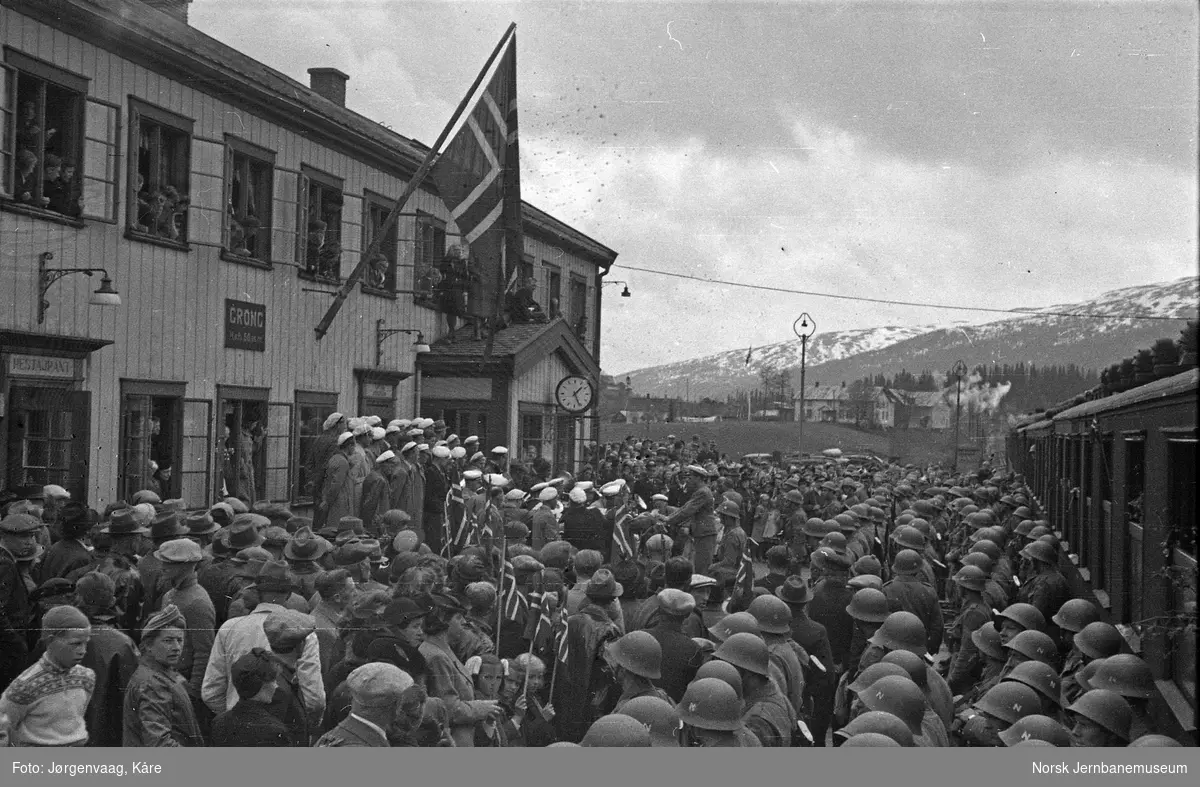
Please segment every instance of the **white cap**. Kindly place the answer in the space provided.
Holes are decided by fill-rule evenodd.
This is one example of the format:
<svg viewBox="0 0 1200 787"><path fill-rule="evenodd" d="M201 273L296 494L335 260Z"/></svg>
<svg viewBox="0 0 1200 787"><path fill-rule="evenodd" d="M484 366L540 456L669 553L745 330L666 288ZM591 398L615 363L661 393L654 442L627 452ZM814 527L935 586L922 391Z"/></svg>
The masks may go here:
<svg viewBox="0 0 1200 787"><path fill-rule="evenodd" d="M365 423L361 422L351 430L353 435L357 437L371 432L371 427Z"/></svg>
<svg viewBox="0 0 1200 787"><path fill-rule="evenodd" d="M483 474L480 470L474 469L469 469L464 471L462 475L464 479L469 480L476 480L481 479Z"/></svg>
<svg viewBox="0 0 1200 787"><path fill-rule="evenodd" d="M60 485L52 484L43 486L42 492L44 497L48 498L67 499L71 498L70 492Z"/></svg>
<svg viewBox="0 0 1200 787"><path fill-rule="evenodd" d="M451 450L442 445L433 447L432 454L435 458L445 459L451 457Z"/></svg>
<svg viewBox="0 0 1200 787"><path fill-rule="evenodd" d="M335 412L328 416L323 423L323 430L327 430L332 428L338 424L345 416L339 412Z"/></svg>
<svg viewBox="0 0 1200 787"><path fill-rule="evenodd" d="M715 587L717 583L717 580L708 576L694 573L691 578L690 583L691 588Z"/></svg>
<svg viewBox="0 0 1200 787"><path fill-rule="evenodd" d="M592 481L584 480L576 483L575 488L586 492L594 488L594 484Z"/></svg>
<svg viewBox="0 0 1200 787"><path fill-rule="evenodd" d="M660 493L652 496L652 501L659 501L668 502L669 498L665 495Z"/></svg>
<svg viewBox="0 0 1200 787"><path fill-rule="evenodd" d="M554 486L565 484L567 479L563 477L556 477L547 482L549 485Z"/></svg>
<svg viewBox="0 0 1200 787"><path fill-rule="evenodd" d="M528 495L523 491L519 489L512 489L505 494L505 499L516 501L524 500Z"/></svg>
<svg viewBox="0 0 1200 787"><path fill-rule="evenodd" d="M380 440L384 439L386 435L386 431L382 427L376 426L371 429L371 436L373 440Z"/></svg>
<svg viewBox="0 0 1200 787"><path fill-rule="evenodd" d="M424 418L419 421L421 429L426 429L433 426L435 422L434 419Z"/></svg>
<svg viewBox="0 0 1200 787"><path fill-rule="evenodd" d="M395 458L396 454L391 449L380 454L376 459L376 464L380 464L388 461Z"/></svg>
<svg viewBox="0 0 1200 787"><path fill-rule="evenodd" d="M461 459L466 457L466 449L460 446L456 446L450 450L451 456L455 459Z"/></svg>
<svg viewBox="0 0 1200 787"><path fill-rule="evenodd" d="M539 493L550 485L545 482L541 482L534 485L530 488L530 492L534 494Z"/></svg>
<svg viewBox="0 0 1200 787"><path fill-rule="evenodd" d="M365 419L356 416L348 419L348 428L352 431L361 424L365 425Z"/></svg>
<svg viewBox="0 0 1200 787"><path fill-rule="evenodd" d="M382 422L381 416L373 415L366 418L368 425L375 427L379 426Z"/></svg>
<svg viewBox="0 0 1200 787"><path fill-rule="evenodd" d="M549 502L558 498L558 492L556 488L548 486L539 492L538 499L543 502Z"/></svg>
<svg viewBox="0 0 1200 787"><path fill-rule="evenodd" d="M614 496L620 494L622 490L621 485L614 482L605 485L600 489L600 493L605 496Z"/></svg>
<svg viewBox="0 0 1200 787"><path fill-rule="evenodd" d="M395 422L403 428L407 428L412 425L412 421L409 419L397 419Z"/></svg>
<svg viewBox="0 0 1200 787"><path fill-rule="evenodd" d="M401 453L406 453L411 450L417 448L418 444L412 441L408 441L401 449Z"/></svg>
<svg viewBox="0 0 1200 787"><path fill-rule="evenodd" d="M501 474L490 474L484 477L486 482L492 486L503 487L509 485L509 479Z"/></svg>
<svg viewBox="0 0 1200 787"><path fill-rule="evenodd" d="M503 446L497 446L490 450L492 454L498 454L503 455L508 453L508 449Z"/></svg>
<svg viewBox="0 0 1200 787"><path fill-rule="evenodd" d="M580 504L585 503L587 499L586 492L580 488L575 488L569 493L569 498L572 503Z"/></svg>
<svg viewBox="0 0 1200 787"><path fill-rule="evenodd" d="M425 443L421 443L417 445L418 451L422 451L426 452L430 451L430 446Z"/></svg>
<svg viewBox="0 0 1200 787"><path fill-rule="evenodd" d="M478 459L486 459L482 452L475 452L470 458L469 462L474 462Z"/></svg>
<svg viewBox="0 0 1200 787"><path fill-rule="evenodd" d="M353 432L347 431L342 433L338 436L337 441L339 446L343 445L346 441L351 439L354 437Z"/></svg>
<svg viewBox="0 0 1200 787"><path fill-rule="evenodd" d="M385 430L385 436L388 434L400 433L402 431L402 427L395 423L391 423Z"/></svg>
<svg viewBox="0 0 1200 787"><path fill-rule="evenodd" d="M454 442L459 440L458 434L451 434L446 438L446 442L449 443Z"/></svg>
<svg viewBox="0 0 1200 787"><path fill-rule="evenodd" d="M423 436L423 430L418 428L410 428L406 434L410 437L416 437Z"/></svg>
<svg viewBox="0 0 1200 787"><path fill-rule="evenodd" d="M477 443L481 440L477 435L472 435L467 437L464 441L464 443L469 443L473 442Z"/></svg>

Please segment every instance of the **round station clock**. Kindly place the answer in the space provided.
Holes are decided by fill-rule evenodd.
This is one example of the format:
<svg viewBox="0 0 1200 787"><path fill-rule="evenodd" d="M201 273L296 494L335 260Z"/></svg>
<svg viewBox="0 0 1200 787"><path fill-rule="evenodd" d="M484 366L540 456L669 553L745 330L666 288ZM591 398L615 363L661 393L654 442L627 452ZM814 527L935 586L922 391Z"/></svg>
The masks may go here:
<svg viewBox="0 0 1200 787"><path fill-rule="evenodd" d="M595 397L595 390L590 380L582 376L570 375L562 379L556 387L555 396L556 401L562 409L575 413L586 411L592 404Z"/></svg>

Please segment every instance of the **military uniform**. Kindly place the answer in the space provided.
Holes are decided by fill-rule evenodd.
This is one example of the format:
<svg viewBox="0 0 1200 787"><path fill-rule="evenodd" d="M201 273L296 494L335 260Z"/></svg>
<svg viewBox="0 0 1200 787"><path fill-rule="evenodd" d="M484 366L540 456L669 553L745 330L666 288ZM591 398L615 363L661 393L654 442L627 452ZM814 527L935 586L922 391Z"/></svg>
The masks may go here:
<svg viewBox="0 0 1200 787"><path fill-rule="evenodd" d="M791 747L792 736L797 727L797 717L791 705L773 680L768 680L764 687L757 692L747 692L743 698L748 708L743 717L744 724L760 741L764 747Z"/></svg>
<svg viewBox="0 0 1200 787"><path fill-rule="evenodd" d="M998 736L999 731L991 720L969 708L957 717L949 732L950 745L956 747L980 747L1003 748L1004 744Z"/></svg>
<svg viewBox="0 0 1200 787"><path fill-rule="evenodd" d="M911 612L921 620L927 633L927 647L930 653L937 653L940 648L944 632L944 624L940 601L933 587L920 581L914 576L899 574L894 579L883 585L883 593L888 598L890 612L902 610Z"/></svg>
<svg viewBox="0 0 1200 787"><path fill-rule="evenodd" d="M1046 621L1050 621L1052 617L1072 596L1068 580L1056 569L1039 573L1030 578L1021 588L1017 597L1018 602L1028 603L1037 608L1042 614Z"/></svg>
<svg viewBox="0 0 1200 787"><path fill-rule="evenodd" d="M991 620L991 611L981 600L965 604L960 610L949 630L949 637L957 643L957 649L952 660L947 679L952 691L960 691L964 690L980 667L983 658L970 635L977 629Z"/></svg>

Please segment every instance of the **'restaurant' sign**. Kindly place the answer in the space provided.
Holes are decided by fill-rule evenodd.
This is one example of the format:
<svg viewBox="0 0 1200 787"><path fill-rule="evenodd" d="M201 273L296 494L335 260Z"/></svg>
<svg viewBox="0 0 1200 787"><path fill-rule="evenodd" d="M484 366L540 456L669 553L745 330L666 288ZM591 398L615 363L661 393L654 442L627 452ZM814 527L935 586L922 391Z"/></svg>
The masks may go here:
<svg viewBox="0 0 1200 787"><path fill-rule="evenodd" d="M248 350L261 352L265 351L266 319L265 305L229 299L225 299L225 348Z"/></svg>
<svg viewBox="0 0 1200 787"><path fill-rule="evenodd" d="M56 357L14 354L8 356L7 370L9 375L20 377L34 377L72 380L77 378L77 368L75 359Z"/></svg>

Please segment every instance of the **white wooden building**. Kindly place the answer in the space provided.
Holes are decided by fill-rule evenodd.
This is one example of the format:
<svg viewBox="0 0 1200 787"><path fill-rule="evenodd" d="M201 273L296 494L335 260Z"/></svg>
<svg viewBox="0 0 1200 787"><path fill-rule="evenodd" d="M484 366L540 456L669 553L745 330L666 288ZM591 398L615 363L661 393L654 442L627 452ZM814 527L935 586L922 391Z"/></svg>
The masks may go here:
<svg viewBox="0 0 1200 787"><path fill-rule="evenodd" d="M427 151L418 144L344 107L346 74L315 67L308 87L189 27L184 0L0 0L0 265L0 488L59 482L97 508L146 486L153 463L173 470L162 491L196 506L209 502L242 459L254 466L253 498L305 504L305 450L330 412L447 418L453 431L472 424L447 404L478 393L437 359L446 322L427 296L423 272L439 262L458 231L432 186L423 184L383 247L383 254L319 342L313 329ZM577 462L594 426L586 415L563 420L552 406L555 375L579 373L599 381L601 281L617 253L531 206L525 205L525 273L538 280L538 298L548 310L552 298L563 318L544 326L519 363L494 369L504 385L503 407L476 432L488 444L533 442L563 470ZM375 340L378 319L388 328L417 329L432 346L439 398L423 395L413 336ZM39 276L40 269L102 269L120 295L120 306L88 305L103 275ZM523 417L542 416L537 438L520 432ZM59 163L57 182L46 165Z"/></svg>

